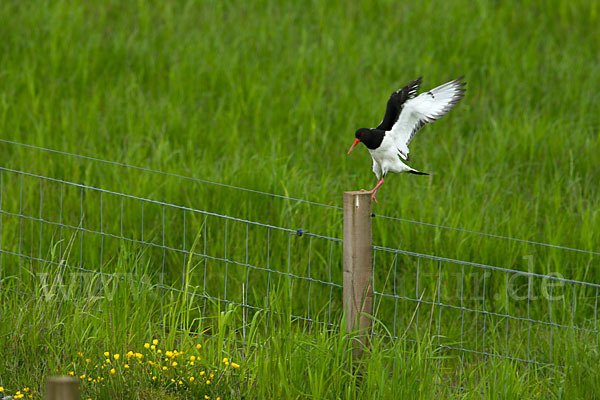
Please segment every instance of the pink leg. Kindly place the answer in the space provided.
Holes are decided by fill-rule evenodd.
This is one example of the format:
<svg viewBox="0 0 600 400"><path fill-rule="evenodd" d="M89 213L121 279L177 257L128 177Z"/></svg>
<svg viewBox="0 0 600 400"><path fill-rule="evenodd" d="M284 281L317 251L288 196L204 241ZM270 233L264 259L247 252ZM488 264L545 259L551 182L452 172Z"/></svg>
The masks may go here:
<svg viewBox="0 0 600 400"><path fill-rule="evenodd" d="M377 203L377 201L375 197L378 190L383 183L384 182L384 178L382 178L372 190L371 190L367 192L372 194L371 199L376 202L374 203Z"/></svg>

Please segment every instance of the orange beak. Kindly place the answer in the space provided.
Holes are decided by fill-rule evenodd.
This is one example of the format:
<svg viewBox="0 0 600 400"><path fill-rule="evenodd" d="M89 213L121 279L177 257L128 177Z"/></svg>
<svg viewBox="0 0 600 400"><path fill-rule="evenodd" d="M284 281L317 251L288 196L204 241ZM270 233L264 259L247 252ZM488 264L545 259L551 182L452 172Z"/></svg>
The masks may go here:
<svg viewBox="0 0 600 400"><path fill-rule="evenodd" d="M360 141L359 139L355 139L354 143L353 144L349 150L347 154L351 154L350 153Z"/></svg>

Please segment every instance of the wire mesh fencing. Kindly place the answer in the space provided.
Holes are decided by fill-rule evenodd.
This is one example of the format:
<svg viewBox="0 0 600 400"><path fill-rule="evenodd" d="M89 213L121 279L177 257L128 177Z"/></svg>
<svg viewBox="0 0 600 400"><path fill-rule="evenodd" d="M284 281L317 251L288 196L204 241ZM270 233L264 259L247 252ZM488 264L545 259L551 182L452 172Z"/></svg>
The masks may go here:
<svg viewBox="0 0 600 400"><path fill-rule="evenodd" d="M373 276L375 301L373 313L380 320L385 321L385 330L377 329L380 335L418 342L429 335L444 357L440 358L440 370L446 371L446 384L465 382L465 369L474 365L482 366L478 374L485 377L487 360L505 360L518 363L530 368L554 370L562 368L576 343L586 343L597 347L599 335L597 323L598 309L598 284L568 279L557 273L545 275L529 271L522 271L417 253L403 250L374 246L373 262L380 271Z"/></svg>
<svg viewBox="0 0 600 400"><path fill-rule="evenodd" d="M100 312L108 295L107 282L117 280L149 288L162 305L169 293L188 296L200 305L198 317L209 317L215 304L231 304L242 308L247 316L258 310L270 310L276 293L285 293L292 318L307 323L324 323L335 329L342 313L343 239L297 229L266 224L7 168L0 168L0 290L11 291L20 296L47 296L60 302L60 291L75 291L77 295L93 298L93 308ZM376 335L418 343L430 339L443 355L438 359L444 385L461 387L474 365L480 367L477 373L484 377L487 363L502 359L529 368L561 369L571 346L578 342L598 344L598 284L564 277L557 273L537 273L531 268L520 270L375 245L373 249L373 311ZM59 281L59 289L53 292L51 283ZM591 258L599 253L583 252ZM479 379L470 372L467 379Z"/></svg>
<svg viewBox="0 0 600 400"><path fill-rule="evenodd" d="M60 282L61 290L79 290L78 295L97 298L95 309L101 310L101 303L106 294L105 281L110 278L131 281L130 277L138 277L138 283L152 288L157 294L157 301L163 301L165 292L174 292L191 296L204 304L201 308L205 315L207 301L237 305L248 311L269 309L273 291L284 291L293 300L290 314L296 319L312 322L318 313L321 323L332 324L341 307L341 239L231 217L5 168L0 168L0 279L7 290L32 295L31 288L48 286L56 267L62 268Z"/></svg>

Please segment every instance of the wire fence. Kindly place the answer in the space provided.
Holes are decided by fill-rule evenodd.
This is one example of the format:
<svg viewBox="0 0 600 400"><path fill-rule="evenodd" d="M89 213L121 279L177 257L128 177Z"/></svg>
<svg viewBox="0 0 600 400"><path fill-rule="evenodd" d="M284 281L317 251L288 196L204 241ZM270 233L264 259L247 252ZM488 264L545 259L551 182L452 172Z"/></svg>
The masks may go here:
<svg viewBox="0 0 600 400"><path fill-rule="evenodd" d="M540 368L563 368L572 347L578 342L591 344L597 346L599 335L597 324L598 306L598 284L567 279L556 274L547 275L498 267L400 250L374 246L374 265L380 269L387 269L386 274L374 274L375 315L386 323L387 330L378 333L386 336L414 341L421 340L427 332L433 334L438 347L449 357L445 359L445 370L450 372L449 381L463 382L465 365L484 364L480 375L485 376L486 359L490 358L513 361Z"/></svg>
<svg viewBox="0 0 600 400"><path fill-rule="evenodd" d="M294 301L290 305L292 318L309 324L324 323L334 328L342 312L342 239L299 229L266 224L7 168L0 167L0 290L11 290L23 295L34 295L31 288L47 286L51 266L70 270L79 290L97 296L100 311L105 288L103 281L128 273L143 277L136 283L147 285L160 293L176 293L190 295L202 303L202 317L208 316L210 303L232 304L242 308L247 315L258 310L270 310L274 293L284 292ZM599 284L566 278L559 274L517 270L375 245L373 249L373 314L380 323L375 325L375 335L416 342L431 336L444 356L439 359L439 369L445 371L445 385L456 386L465 380L466 369L482 364L482 376L488 360L508 360L528 367L558 369L564 366L569 346L579 342L598 344L599 332L597 324ZM581 253L592 257L600 253L465 230L472 233ZM123 270L123 258L131 258L130 270Z"/></svg>
<svg viewBox="0 0 600 400"><path fill-rule="evenodd" d="M177 178L182 180L195 182L227 188L237 191L245 192L307 204L340 211L344 208L338 206L311 201L295 197L288 196L221 183L157 170L150 168L131 165L124 163L102 159L95 157L73 153L22 143L0 138L0 143L2 143L21 148L40 151L41 153L61 155L70 158L75 158L102 164L116 166L128 169L137 170L159 175ZM600 255L600 252L541 242L477 231L469 229L465 229L403 218L385 215L373 214L374 217L401 222L451 231L459 232L508 241L529 244L544 247L570 251L592 255Z"/></svg>
<svg viewBox="0 0 600 400"><path fill-rule="evenodd" d="M241 306L249 310L269 309L270 292L276 282L279 289L284 282L290 296L297 299L292 308L292 317L311 322L317 312L322 313L323 304L327 304L326 322L332 324L334 311L341 309L341 264L333 268L333 262L341 262L341 239L241 219L111 191L0 167L0 279L9 276L16 277L23 287L32 287L32 278L45 281L47 277L46 265L62 266L79 273L80 286L101 298L102 278L124 273L116 255L132 254L134 269L151 269L146 283L161 290L184 293L188 287L200 288L194 295L203 299ZM99 278L94 287L84 284L82 280L93 281L84 274L98 274ZM244 237L244 243L232 243L232 238ZM25 194L28 199L38 199L35 203L23 200Z"/></svg>

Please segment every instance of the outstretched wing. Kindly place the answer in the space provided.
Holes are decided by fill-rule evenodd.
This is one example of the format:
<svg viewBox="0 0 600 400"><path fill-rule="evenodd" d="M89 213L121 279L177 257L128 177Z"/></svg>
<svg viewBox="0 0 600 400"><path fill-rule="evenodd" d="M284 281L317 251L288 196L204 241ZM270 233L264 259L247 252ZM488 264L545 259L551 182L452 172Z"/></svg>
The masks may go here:
<svg viewBox="0 0 600 400"><path fill-rule="evenodd" d="M427 123L435 121L449 112L464 96L465 89L461 89L467 84L462 81L463 77L454 80L423 93L416 97L408 100L404 103L401 112L392 128L390 133L397 147L401 157L408 161L409 150L408 146L416 133L420 129Z"/></svg>
<svg viewBox="0 0 600 400"><path fill-rule="evenodd" d="M415 96L423 78L421 76L401 89L391 94L391 95L387 103L386 112L382 121L376 129L388 131L392 129L393 126L397 121L402 109L404 103Z"/></svg>

